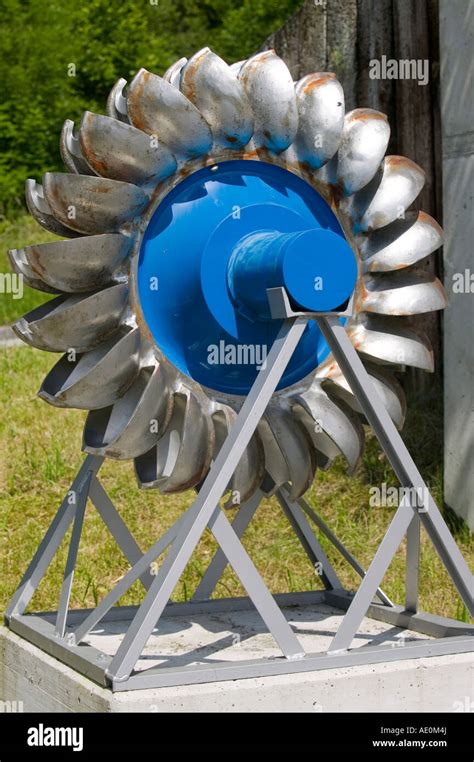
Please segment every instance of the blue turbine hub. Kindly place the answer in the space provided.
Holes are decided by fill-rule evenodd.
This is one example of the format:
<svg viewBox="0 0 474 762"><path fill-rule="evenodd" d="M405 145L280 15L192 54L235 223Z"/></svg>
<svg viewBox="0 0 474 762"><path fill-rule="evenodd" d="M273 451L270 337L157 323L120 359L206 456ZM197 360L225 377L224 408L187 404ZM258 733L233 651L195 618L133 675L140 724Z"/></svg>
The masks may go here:
<svg viewBox="0 0 474 762"><path fill-rule="evenodd" d="M356 283L357 267L354 255L335 216L329 206L313 188L294 174L271 164L256 161L234 160L199 170L177 185L157 207L143 237L138 266L138 292L144 317L158 347L179 370L204 386L224 393L242 395L248 393L282 323L270 319L266 291L269 287L284 286L295 309L318 311L336 310L347 301ZM311 320L280 382L279 389L292 385L313 371L328 355L329 349L315 322Z"/></svg>

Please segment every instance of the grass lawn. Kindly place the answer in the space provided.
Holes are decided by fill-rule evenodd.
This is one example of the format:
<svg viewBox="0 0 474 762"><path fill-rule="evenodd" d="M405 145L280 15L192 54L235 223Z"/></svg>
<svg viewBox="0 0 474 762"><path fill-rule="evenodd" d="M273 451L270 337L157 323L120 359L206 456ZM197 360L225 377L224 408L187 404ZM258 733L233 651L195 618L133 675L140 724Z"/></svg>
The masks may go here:
<svg viewBox="0 0 474 762"><path fill-rule="evenodd" d="M0 401L3 414L0 420L0 608L4 606L17 584L81 463L81 430L85 414L80 411L53 409L35 396L42 379L58 356L22 347L0 350ZM396 481L374 438L370 436L364 459L354 477L347 477L342 462L337 462L329 472L319 473L307 498L364 566L368 565L394 513L394 508L374 508L369 506L369 488L384 481L395 485ZM276 592L314 589L322 586L275 501L271 499L263 503L243 540L268 585ZM107 461L99 474L102 482L143 548L147 548L178 516L194 497L192 493L163 497L157 492L140 492L136 486L132 464ZM129 567L90 504L86 517L72 600L73 607L93 606ZM441 413L433 401L427 409L412 406L404 437L440 505L442 492L441 446L442 436ZM427 537L423 534L421 574L421 605L426 610L466 620L466 612ZM175 592L176 599L188 599L200 578L215 548L212 537L206 534ZM64 567L67 547L64 542L31 605L38 610L57 607L57 595ZM403 600L404 550L402 545L387 573L383 587L395 601ZM469 564L474 565L474 542L465 526L451 514L446 517ZM320 539L346 586L354 586L357 577L324 539ZM235 574L228 569L216 592L220 596L243 593ZM122 600L122 604L138 603L143 593L137 583Z"/></svg>

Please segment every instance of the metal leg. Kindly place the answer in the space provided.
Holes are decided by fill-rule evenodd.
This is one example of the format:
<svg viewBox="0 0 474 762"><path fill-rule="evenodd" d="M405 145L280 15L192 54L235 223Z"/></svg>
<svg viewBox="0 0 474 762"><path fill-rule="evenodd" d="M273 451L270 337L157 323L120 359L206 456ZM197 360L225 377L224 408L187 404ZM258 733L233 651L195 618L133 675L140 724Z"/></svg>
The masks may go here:
<svg viewBox="0 0 474 762"><path fill-rule="evenodd" d="M407 530L413 515L413 510L408 498L404 498L396 512L387 532L382 541L367 572L362 581L360 586L349 607L329 648L327 653L333 653L340 650L348 649L371 603L377 589L387 569Z"/></svg>
<svg viewBox="0 0 474 762"><path fill-rule="evenodd" d="M317 564L321 564L321 576L326 589L342 589L343 585L312 530L299 505L290 500L289 496L286 490L281 488L276 492L276 496L283 510L300 541L313 566L317 568Z"/></svg>
<svg viewBox="0 0 474 762"><path fill-rule="evenodd" d="M190 508L175 523L147 552L143 554L135 564L120 580L117 584L103 599L98 605L77 628L73 633L75 643L79 644L87 635L101 620L109 610L149 568L152 562L156 560L169 546L175 539L181 526L188 515Z"/></svg>
<svg viewBox="0 0 474 762"><path fill-rule="evenodd" d="M440 557L452 579L472 618L474 618L474 577L471 573L457 545L433 500L430 499L428 512L420 512L420 519L431 539Z"/></svg>
<svg viewBox="0 0 474 762"><path fill-rule="evenodd" d="M406 564L405 587L405 610L416 613L418 609L419 575L420 553L420 519L418 514L415 514L412 519L408 528L407 535Z"/></svg>
<svg viewBox="0 0 474 762"><path fill-rule="evenodd" d="M101 517L124 554L128 562L132 565L142 557L143 553L100 482L94 477L92 480L89 492L89 497L95 506ZM139 578L147 591L152 583L153 578L148 569Z"/></svg>
<svg viewBox="0 0 474 762"><path fill-rule="evenodd" d="M350 552L333 532L320 516L315 512L303 498L300 498L298 502L305 512L328 538L349 564L357 573L362 578L366 576L366 571L358 562ZM376 595L383 604L387 606L394 606L393 602L388 597L380 588L377 588Z"/></svg>
<svg viewBox="0 0 474 762"><path fill-rule="evenodd" d="M304 652L297 638L290 627L285 617L269 591L222 510L217 506L209 523L209 527L238 576L266 625L287 658L300 658L304 656Z"/></svg>
<svg viewBox="0 0 474 762"><path fill-rule="evenodd" d="M418 495L418 506L413 506L414 510L421 507L420 518L469 612L474 616L474 588L473 577L462 555L444 521L397 429L396 428L338 317L317 317L317 322L339 365L390 462L402 486L407 487Z"/></svg>
<svg viewBox="0 0 474 762"><path fill-rule="evenodd" d="M50 563L63 539L74 517L76 504L70 502L70 493L80 491L89 471L96 474L103 462L103 457L88 455L85 459L80 469L60 507L27 569L16 591L9 602L5 614L7 620L14 614L23 614L26 608L48 568Z"/></svg>
<svg viewBox="0 0 474 762"><path fill-rule="evenodd" d="M194 593L192 599L193 601L209 599L214 591L218 583L221 578L228 563L228 559L221 548L218 548L211 561ZM240 507L232 523L232 528L238 538L241 538L254 515L261 501L263 494L259 489L251 498Z"/></svg>
<svg viewBox="0 0 474 762"><path fill-rule="evenodd" d="M142 651L191 555L200 539L267 405L304 331L307 321L307 317L286 319L268 355L266 366L259 374L213 464L192 507L152 585L109 667L108 674L111 679L127 679Z"/></svg>
<svg viewBox="0 0 474 762"><path fill-rule="evenodd" d="M89 471L84 484L77 496L75 513L73 526L65 569L63 583L61 588L60 597L55 627L55 634L59 637L63 638L65 633L68 610L79 546L90 485L93 473Z"/></svg>

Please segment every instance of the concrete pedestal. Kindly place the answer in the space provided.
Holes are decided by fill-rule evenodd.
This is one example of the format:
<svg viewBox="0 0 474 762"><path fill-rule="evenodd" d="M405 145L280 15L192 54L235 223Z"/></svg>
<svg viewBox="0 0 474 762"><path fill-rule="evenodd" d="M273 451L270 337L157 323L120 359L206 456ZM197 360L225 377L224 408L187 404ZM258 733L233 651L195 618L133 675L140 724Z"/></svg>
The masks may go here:
<svg viewBox="0 0 474 762"><path fill-rule="evenodd" d="M243 712L247 711L322 712L439 712L474 711L474 654L460 654L287 675L148 690L114 693L95 684L6 629L0 628L0 700L22 701L24 711L117 712L140 711ZM136 669L144 669L159 664L173 665L278 656L279 652L271 636L267 634L257 614L251 611L184 617L163 618L159 632L152 635ZM313 652L326 650L341 619L341 611L325 604L293 611L290 620L305 650ZM405 643L424 636L366 618L352 647L362 647L367 644L389 643L401 653ZM100 626L90 635L89 642L107 655L115 652L126 628L122 621L109 621Z"/></svg>

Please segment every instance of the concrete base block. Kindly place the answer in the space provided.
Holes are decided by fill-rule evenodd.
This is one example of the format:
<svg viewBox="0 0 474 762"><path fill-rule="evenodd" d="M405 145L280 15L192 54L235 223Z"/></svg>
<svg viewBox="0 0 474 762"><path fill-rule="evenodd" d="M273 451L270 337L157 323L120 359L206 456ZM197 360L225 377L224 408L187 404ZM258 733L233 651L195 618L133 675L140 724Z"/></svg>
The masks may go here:
<svg viewBox="0 0 474 762"><path fill-rule="evenodd" d="M269 677L114 693L98 686L5 628L0 628L0 700L22 701L24 711L59 712L163 712L167 711L216 712L282 711L287 712L441 712L474 711L474 654L460 654ZM266 632L256 613L248 611L163 619L158 633L152 635L136 669L144 669L160 663L165 665L267 657L279 654L274 641ZM306 652L325 651L338 625L343 612L326 604L292 612L290 620ZM390 643L402 652L404 641L426 637L366 618L353 645L359 647L369 643ZM89 643L107 654L115 653L127 626L122 621L112 621L103 624L90 636Z"/></svg>

